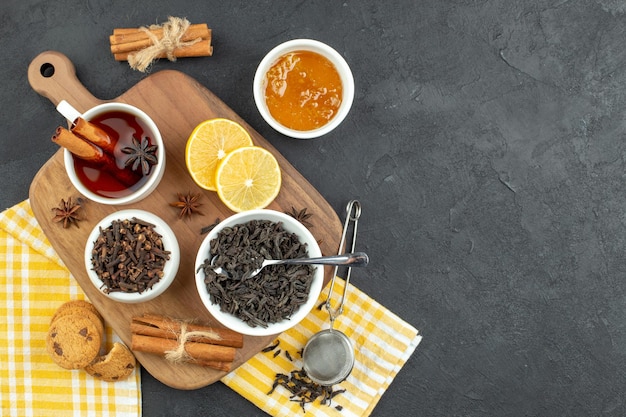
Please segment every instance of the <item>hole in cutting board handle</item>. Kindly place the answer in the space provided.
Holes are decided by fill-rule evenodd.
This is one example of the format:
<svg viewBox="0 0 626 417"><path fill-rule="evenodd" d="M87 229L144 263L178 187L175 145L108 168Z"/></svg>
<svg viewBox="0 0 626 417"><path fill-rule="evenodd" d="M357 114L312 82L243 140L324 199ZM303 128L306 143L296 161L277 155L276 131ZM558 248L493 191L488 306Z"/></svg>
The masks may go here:
<svg viewBox="0 0 626 417"><path fill-rule="evenodd" d="M92 107L102 102L95 98L80 82L76 76L76 72L74 66L67 56L57 51L44 51L38 55L33 59L28 67L28 80L32 88L39 94L49 99L55 106L62 100L67 100L72 102L79 110L83 111Z"/></svg>
<svg viewBox="0 0 626 417"><path fill-rule="evenodd" d="M55 72L55 68L53 64L47 63L45 63L41 65L40 70L41 75L46 78L49 78L53 76Z"/></svg>

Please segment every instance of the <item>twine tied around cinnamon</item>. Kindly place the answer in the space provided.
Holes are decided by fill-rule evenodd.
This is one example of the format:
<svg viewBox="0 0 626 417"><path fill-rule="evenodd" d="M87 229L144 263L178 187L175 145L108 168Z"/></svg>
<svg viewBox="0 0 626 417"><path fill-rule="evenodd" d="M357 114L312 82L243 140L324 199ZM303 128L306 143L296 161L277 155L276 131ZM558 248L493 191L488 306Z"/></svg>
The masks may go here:
<svg viewBox="0 0 626 417"><path fill-rule="evenodd" d="M164 55L171 61L176 61L176 57L174 53L174 49L193 45L202 40L202 38L198 38L188 41L182 42L181 38L190 26L190 22L185 18L174 17L170 16L167 21L161 25L152 25L148 27L140 27L139 30L145 32L152 41L152 45L128 56L128 62L131 68L144 72L151 65L153 61ZM156 29L163 29L163 34L161 38L158 37L151 31Z"/></svg>
<svg viewBox="0 0 626 417"><path fill-rule="evenodd" d="M178 336L176 349L167 351L165 351L165 359L173 363L188 362L193 361L193 359L185 349L185 345L191 338L200 337L215 340L221 339L219 335L211 331L187 331L187 322L181 322L180 327L180 332Z"/></svg>

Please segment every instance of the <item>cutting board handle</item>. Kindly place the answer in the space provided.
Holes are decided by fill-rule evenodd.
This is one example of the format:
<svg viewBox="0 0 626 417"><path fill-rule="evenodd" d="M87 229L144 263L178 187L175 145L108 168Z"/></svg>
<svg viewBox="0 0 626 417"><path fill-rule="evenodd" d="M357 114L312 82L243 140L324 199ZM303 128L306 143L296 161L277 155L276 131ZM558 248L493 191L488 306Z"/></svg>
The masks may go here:
<svg viewBox="0 0 626 417"><path fill-rule="evenodd" d="M57 51L45 51L33 59L28 69L28 79L31 86L37 93L47 98L56 106L61 100L65 100L82 113L94 106L103 102L92 95L82 84L76 76L76 72L74 66L67 56Z"/></svg>

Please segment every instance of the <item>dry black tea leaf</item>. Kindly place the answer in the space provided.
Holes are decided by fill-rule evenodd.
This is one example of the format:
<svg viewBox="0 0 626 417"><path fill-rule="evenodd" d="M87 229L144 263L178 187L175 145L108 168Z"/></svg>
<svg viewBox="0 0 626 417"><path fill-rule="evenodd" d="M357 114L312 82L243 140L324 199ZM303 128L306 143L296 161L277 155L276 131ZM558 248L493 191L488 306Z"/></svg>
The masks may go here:
<svg viewBox="0 0 626 417"><path fill-rule="evenodd" d="M214 228L220 223L220 219L218 218L216 218L215 222L202 228L201 229L200 234L205 234L209 232Z"/></svg>
<svg viewBox="0 0 626 417"><path fill-rule="evenodd" d="M268 352L269 352L277 348L280 343L280 340L275 340L277 341L273 344L266 347L261 351L265 353Z"/></svg>

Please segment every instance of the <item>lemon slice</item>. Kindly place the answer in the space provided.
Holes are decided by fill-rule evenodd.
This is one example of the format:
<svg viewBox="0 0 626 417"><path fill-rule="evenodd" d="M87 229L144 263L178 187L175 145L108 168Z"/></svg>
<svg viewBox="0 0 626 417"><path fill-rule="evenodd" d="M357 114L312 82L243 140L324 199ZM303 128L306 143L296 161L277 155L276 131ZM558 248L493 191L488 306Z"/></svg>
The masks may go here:
<svg viewBox="0 0 626 417"><path fill-rule="evenodd" d="M281 172L278 162L270 152L263 148L255 146L237 148L230 152L218 165L215 178L218 196L227 207L236 212L265 208L274 200L280 190L281 184Z"/></svg>
<svg viewBox="0 0 626 417"><path fill-rule="evenodd" d="M215 118L200 123L189 136L185 150L185 160L187 168L191 176L198 186L208 190L216 191L215 174L217 165L229 152L240 147L253 145L250 135L241 125L231 120L220 118Z"/></svg>

